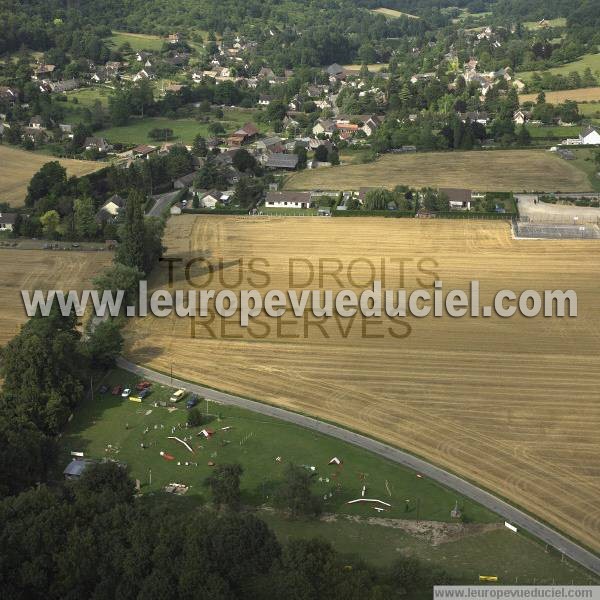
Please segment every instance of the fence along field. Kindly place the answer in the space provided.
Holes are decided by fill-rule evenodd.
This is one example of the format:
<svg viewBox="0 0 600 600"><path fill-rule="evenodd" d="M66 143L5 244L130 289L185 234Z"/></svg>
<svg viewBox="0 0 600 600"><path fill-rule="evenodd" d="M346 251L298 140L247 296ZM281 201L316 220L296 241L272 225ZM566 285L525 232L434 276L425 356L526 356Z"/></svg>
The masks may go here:
<svg viewBox="0 0 600 600"><path fill-rule="evenodd" d="M408 289L430 284L433 276L416 272L417 260L428 259L423 268L437 271L446 289L464 288L472 278L481 280L483 302L499 289L576 289L579 300L578 319L425 318L408 320L413 332L403 339L387 333L388 321L381 323L330 319L319 327L309 318L308 338L304 338L305 324L289 315L277 323L262 316L253 340L233 322L214 319L212 334L198 323L192 339L190 320L174 317L137 319L127 326L127 357L173 375L327 419L407 449L480 484L519 505L592 548L600 551L600 451L598 394L600 334L596 316L599 308L600 245L593 241L513 240L509 223L405 219L345 219L265 217L247 218L183 215L169 220L165 242L169 256L186 260L200 255L223 261L223 269L214 270L212 283L201 277L198 264L190 272L196 283L213 289L261 286L264 278L238 280L238 259L267 258L271 280L266 289L288 289L288 259L302 256L317 266L320 258L339 259L346 266L354 259L367 256L378 266L380 259L404 259L404 284ZM387 262L386 287L400 287L398 263ZM151 286L165 287L167 268L164 264L152 274ZM355 264L354 279L371 277L366 265ZM182 269L175 269L175 289L186 288ZM340 289L329 277L321 287ZM355 288L342 274L343 287ZM401 335L407 330L393 325ZM320 287L317 280L307 287Z"/></svg>
<svg viewBox="0 0 600 600"><path fill-rule="evenodd" d="M568 162L544 150L519 150L499 151L435 152L407 154L386 154L373 163L345 165L340 167L306 170L292 175L285 184L285 189L300 190L322 189L343 190L364 187L393 187L397 185L470 188L481 191L583 191L591 189L591 184L586 174Z"/></svg>
<svg viewBox="0 0 600 600"><path fill-rule="evenodd" d="M80 290L90 286L92 279L111 264L113 252L46 251L40 250L0 249L0 273L2 273L2 285L0 289L0 346L4 345L17 333L20 326L27 320L21 296L21 290L75 289Z"/></svg>
<svg viewBox="0 0 600 600"><path fill-rule="evenodd" d="M0 202L7 202L12 206L23 206L29 182L32 176L47 162L58 160L67 170L68 176L84 176L107 166L106 163L69 159L60 159L50 156L37 154L5 146L0 144Z"/></svg>

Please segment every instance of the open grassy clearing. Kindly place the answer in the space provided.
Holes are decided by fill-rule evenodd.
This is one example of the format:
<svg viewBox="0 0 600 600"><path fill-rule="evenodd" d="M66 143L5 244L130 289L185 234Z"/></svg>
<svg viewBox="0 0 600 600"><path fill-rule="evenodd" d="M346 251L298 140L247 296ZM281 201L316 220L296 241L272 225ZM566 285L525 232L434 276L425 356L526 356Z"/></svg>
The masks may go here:
<svg viewBox="0 0 600 600"><path fill-rule="evenodd" d="M382 520L359 521L340 518L325 522L295 522L284 519L276 513L261 512L260 516L274 529L280 539L321 537L329 541L341 553L355 553L372 563L384 566L403 554L415 555L433 567L440 567L451 573L461 582L467 584L477 584L479 574L493 574L499 577L499 584L540 584L588 584L595 581L590 574L576 565L567 561L561 562L560 557L553 551L546 552L544 546L526 537L513 534L504 528L494 529L479 526L479 532L459 539L448 539L436 544L426 532L411 534Z"/></svg>
<svg viewBox="0 0 600 600"><path fill-rule="evenodd" d="M595 54L588 54L584 55L578 60L559 66L547 69L547 73L567 75L571 72L575 71L582 75L587 67L591 68L593 74L600 70L600 53ZM518 78L527 81L532 77L534 71L518 72Z"/></svg>
<svg viewBox="0 0 600 600"><path fill-rule="evenodd" d="M131 144L154 143L148 134L153 128L168 128L173 130L174 137L170 141L178 141L187 144L192 144L195 136L199 133L208 138L213 137L208 128L209 123L201 123L191 118L171 119L164 117L152 117L148 118L133 118L129 125L107 128L98 133L106 138L112 143ZM244 111L236 109L226 109L223 117L220 121L225 129L226 133L231 133L253 119L254 113L250 111ZM260 129L264 130L263 126L256 124Z"/></svg>
<svg viewBox="0 0 600 600"><path fill-rule="evenodd" d="M559 104L567 100L572 100L578 102L589 102L600 101L600 87L591 87L587 88L581 88L569 90L553 91L545 91L546 102L555 104ZM518 96L521 103L528 102L536 102L538 94L536 93L529 94L522 94Z"/></svg>
<svg viewBox="0 0 600 600"><path fill-rule="evenodd" d="M0 289L0 346L4 345L18 332L19 328L27 319L21 296L21 290L28 290L32 292L37 289L46 290L50 289L75 290L89 289L92 279L111 264L113 253L106 251L98 252L30 250L10 249L0 249L0 273L2 273L2 285Z"/></svg>
<svg viewBox="0 0 600 600"><path fill-rule="evenodd" d="M600 169L594 159L595 150L588 148L573 149L576 158L572 162L583 171L587 173L594 191L600 191Z"/></svg>
<svg viewBox="0 0 600 600"><path fill-rule="evenodd" d="M142 50L153 51L160 51L165 40L159 36L118 31L114 31L112 35L106 40L116 48L120 47L123 43L129 43L133 51L137 52Z"/></svg>
<svg viewBox="0 0 600 600"><path fill-rule="evenodd" d="M368 64L367 67L369 72L376 73L388 68L388 63L376 63L374 64ZM362 64L348 64L343 66L343 68L350 71L360 71Z"/></svg>
<svg viewBox="0 0 600 600"><path fill-rule="evenodd" d="M413 19L420 19L419 16L400 11L392 9L386 8L378 8L376 9L372 9L371 12L384 15L388 18L394 18L405 17Z"/></svg>
<svg viewBox="0 0 600 600"><path fill-rule="evenodd" d="M381 278L381 260L386 268L385 288L430 286L436 274L447 288L468 289L470 279L480 280L484 305L497 289L574 289L578 292L579 316L575 319L522 318L409 318L402 321L334 318L316 324L317 317L270 319L263 315L247 330L231 319L143 318L129 323L125 353L135 361L178 376L331 420L407 449L468 478L511 500L596 550L600 549L600 439L597 434L600 416L597 394L600 342L597 314L599 308L600 244L584 241L516 241L506 223L396 219L253 218L186 215L170 218L165 241L169 256L184 260L204 256L223 265L208 272L197 264L189 271L195 285L212 289L256 288L261 289L315 288L363 290L373 278ZM318 274L319 260L328 272L342 264L341 279L312 277L305 263L294 263L294 280L290 282L290 258L305 258ZM265 259L257 268L269 274L238 273L240 257ZM151 287L165 288L168 268L163 264L152 274ZM174 289L187 288L182 267L174 271ZM352 261L362 257L373 261L373 270L364 262L354 263L351 280L346 273ZM404 271L392 260L403 259Z"/></svg>
<svg viewBox="0 0 600 600"><path fill-rule="evenodd" d="M591 102L578 104L578 109L581 114L592 119L596 120L600 119L600 101L595 102Z"/></svg>
<svg viewBox="0 0 600 600"><path fill-rule="evenodd" d="M78 107L91 108L95 105L96 101L100 101L104 109L108 107L108 99L112 92L112 90L107 87L95 86L73 91L65 94L68 100L69 108ZM75 104L74 99L78 100Z"/></svg>
<svg viewBox="0 0 600 600"><path fill-rule="evenodd" d="M542 30L548 27L562 27L566 26L566 18L562 17L557 17L559 18L545 20L545 24L541 26L539 21L532 21L524 22L523 25L526 29L531 30Z"/></svg>
<svg viewBox="0 0 600 600"><path fill-rule="evenodd" d="M590 184L585 173L554 155L542 150L519 150L499 151L435 152L398 155L388 154L371 163L301 171L287 178L285 189L321 189L344 190L362 187L393 187L399 184L421 187L425 186L470 188L483 191L566 190L578 191L589 190Z"/></svg>
<svg viewBox="0 0 600 600"><path fill-rule="evenodd" d="M66 169L69 176L83 176L103 168L106 164L97 162L58 158L42 154L34 153L0 144L0 202L7 202L12 206L23 206L30 179L45 163L58 160Z"/></svg>
<svg viewBox="0 0 600 600"><path fill-rule="evenodd" d="M98 458L108 456L127 463L131 476L140 480L147 501L167 501L163 495L154 495L173 481L191 486L184 498L170 499L192 510L208 498L208 493L201 483L211 470L207 463L239 462L245 467L242 481L243 501L247 504L267 504L286 461L317 466L315 490L323 493L341 487L326 504L327 515L318 521L290 521L272 510L261 510L258 515L267 521L282 539L317 536L327 539L341 552L354 553L375 564L388 564L402 554L416 555L429 564L445 568L465 582L476 582L480 573L492 573L522 582L537 580L588 583L588 575L570 563L562 563L555 553L546 553L543 546L523 536L506 531L497 517L476 504L457 498L470 523L449 523L449 509L457 499L456 494L407 470L352 446L292 425L235 408L202 401L198 407L211 421L201 427L179 430L173 435L193 437L194 456L174 440L168 440L172 426L185 422L187 410L181 405L170 414L166 408L153 406L154 401L167 399L174 390L154 384L152 394L141 404L107 394L96 394L81 405L61 442L61 465L69 461L71 450L84 451L86 455ZM384 499L392 504L391 510L379 515L369 507L344 504L347 500L360 495L361 486L366 484L370 495ZM110 373L102 382L109 385L121 384L133 387L138 380L129 373L117 370ZM217 432L209 441L196 436L203 426ZM331 467L326 464L332 455L343 459L343 467ZM165 461L159 454L161 449L175 456L176 461ZM410 499L409 512L405 511L405 499ZM176 465L192 461L198 466ZM232 427L227 432L220 431L220 427ZM415 510L419 498L419 516ZM330 482L317 480L329 477Z"/></svg>

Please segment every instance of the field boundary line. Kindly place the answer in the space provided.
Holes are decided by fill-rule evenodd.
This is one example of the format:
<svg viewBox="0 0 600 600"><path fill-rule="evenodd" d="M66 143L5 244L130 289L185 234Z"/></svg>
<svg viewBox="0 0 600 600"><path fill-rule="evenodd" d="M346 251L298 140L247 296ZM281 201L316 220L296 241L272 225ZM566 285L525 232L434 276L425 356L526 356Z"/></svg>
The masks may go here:
<svg viewBox="0 0 600 600"><path fill-rule="evenodd" d="M600 557L576 543L554 529L499 498L464 479L407 452L331 423L275 406L224 392L208 387L182 380L136 364L120 356L117 360L117 366L134 374L171 387L181 387L216 402L235 406L310 429L367 450L419 473L475 501L538 538L569 558L583 566L596 575L600 575Z"/></svg>

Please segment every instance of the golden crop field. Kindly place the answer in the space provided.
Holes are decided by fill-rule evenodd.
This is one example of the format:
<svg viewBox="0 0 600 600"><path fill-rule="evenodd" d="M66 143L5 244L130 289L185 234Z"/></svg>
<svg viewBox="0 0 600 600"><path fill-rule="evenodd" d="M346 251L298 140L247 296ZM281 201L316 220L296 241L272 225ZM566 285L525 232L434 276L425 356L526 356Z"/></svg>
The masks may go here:
<svg viewBox="0 0 600 600"><path fill-rule="evenodd" d="M587 175L576 167L552 153L542 150L499 150L495 151L437 152L403 154L387 154L372 163L344 165L339 167L305 170L292 175L286 180L285 189L298 190L324 189L339 190L357 189L361 187L383 187L392 188L397 185L469 188L481 191L580 191L592 189Z"/></svg>
<svg viewBox="0 0 600 600"><path fill-rule="evenodd" d="M27 191L27 187L32 176L47 162L58 160L67 170L68 176L83 176L107 166L103 163L70 159L59 159L55 157L35 153L0 145L0 202L7 202L12 206L23 206Z"/></svg>
<svg viewBox="0 0 600 600"><path fill-rule="evenodd" d="M547 103L559 104L567 100L572 100L578 102L591 102L600 101L600 87L588 87L569 90L553 91L546 91L545 94ZM530 94L523 94L519 95L520 102L535 102L538 95L537 93L532 93Z"/></svg>
<svg viewBox="0 0 600 600"><path fill-rule="evenodd" d="M21 290L49 289L80 290L90 285L92 279L111 263L113 252L49 251L37 250L0 249L0 273L2 273L2 285L0 289L0 346L4 345L18 332L21 325L27 320L21 296Z"/></svg>
<svg viewBox="0 0 600 600"><path fill-rule="evenodd" d="M593 241L513 240L508 223L478 221L362 218L225 217L184 215L170 218L166 234L167 258L182 259L173 268L172 289L299 289L365 289L373 279L383 279L384 289L428 287L439 277L446 289L468 289L470 280L480 280L482 305L498 290L574 289L578 295L578 318L437 317L394 319L294 317L292 312L277 320L262 314L245 329L232 318L148 317L131 322L126 332L126 354L134 361L173 375L333 421L404 448L475 482L521 506L595 550L600 550L600 404L598 400L600 337L600 244ZM151 288L169 288L167 262L152 273Z"/></svg>

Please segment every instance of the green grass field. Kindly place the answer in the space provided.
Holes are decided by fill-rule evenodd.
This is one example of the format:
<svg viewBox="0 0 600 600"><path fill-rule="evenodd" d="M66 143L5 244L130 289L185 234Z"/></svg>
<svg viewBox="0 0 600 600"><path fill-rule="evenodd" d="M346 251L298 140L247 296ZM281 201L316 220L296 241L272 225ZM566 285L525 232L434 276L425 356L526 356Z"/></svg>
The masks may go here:
<svg viewBox="0 0 600 600"><path fill-rule="evenodd" d="M531 125L526 127L534 139L548 139L553 140L560 139L564 139L568 137L577 137L581 129L579 126L575 126L571 127L567 126L533 126Z"/></svg>
<svg viewBox="0 0 600 600"><path fill-rule="evenodd" d="M579 113L586 117L598 120L600 119L600 102L591 102L587 103L579 103L578 106Z"/></svg>
<svg viewBox="0 0 600 600"><path fill-rule="evenodd" d="M65 94L68 100L68 108L72 109L73 106L77 107L90 108L94 106L95 102L99 100L105 109L108 105L108 98L112 90L106 87L95 86L69 92ZM76 97L77 103L72 102Z"/></svg>
<svg viewBox="0 0 600 600"><path fill-rule="evenodd" d="M582 74L587 67L590 67L593 73L600 70L600 53L595 54L588 54L584 55L578 60L556 67L551 68L547 70L548 73L567 75L571 72L576 71ZM534 72L535 71L518 72L518 78L524 81L530 80Z"/></svg>
<svg viewBox="0 0 600 600"><path fill-rule="evenodd" d="M160 51L165 40L158 36L143 34L130 33L126 32L114 31L112 35L107 39L108 43L116 48L127 42L129 43L133 51L137 52L142 50L151 51Z"/></svg>
<svg viewBox="0 0 600 600"><path fill-rule="evenodd" d="M594 160L595 151L589 148L573 149L576 159L570 162L587 174L593 190L600 192L600 178L597 173L600 172L600 168Z"/></svg>
<svg viewBox="0 0 600 600"><path fill-rule="evenodd" d="M211 439L196 436L202 427L171 432L173 426L184 425L188 414L183 401L171 413L165 407L153 407L155 401L168 399L172 392L170 388L154 385L152 393L142 404L116 396L96 393L93 401L88 399L78 409L61 442L63 464L68 463L70 451L84 451L86 456L97 458L109 457L127 463L132 477L141 480L143 492L156 492L172 481L192 486L187 494L204 499L208 495L201 483L211 470L208 462L239 462L244 468L242 487L244 503L257 505L267 502L286 462L316 467L314 492L334 495L326 503L326 511L358 516L374 516L378 514L370 506L345 504L349 500L360 497L362 486L366 484L369 497L381 499L393 505L384 515L389 518L426 519L446 522L451 521L450 512L457 498L456 494L410 471L353 446L299 427L233 407L201 402L201 411L212 416L212 421L204 426L217 432ZM471 501L458 497L466 518L473 522L486 523L499 522L499 517ZM139 378L119 370L109 373L105 381L110 387L118 383L132 388ZM178 442L166 438L171 435L192 438L193 455ZM344 461L340 467L327 465L334 455ZM172 454L176 460L168 461L160 456L160 450ZM148 483L150 468L152 472L152 484ZM198 464L185 466L186 461ZM232 428L223 432L222 427Z"/></svg>
<svg viewBox="0 0 600 600"><path fill-rule="evenodd" d="M117 143L134 145L144 143L153 143L148 134L153 128L169 128L173 130L174 136L171 141L178 141L187 144L191 144L198 133L206 137L212 137L208 129L208 124L199 122L191 118L171 119L164 117L154 117L150 118L134 118L129 125L105 129L98 133L105 137L112 143ZM229 109L224 112L224 117L221 121L227 133L231 133L253 119L254 114L249 111L243 111L235 109ZM258 124L259 130L262 125Z"/></svg>
<svg viewBox="0 0 600 600"><path fill-rule="evenodd" d="M562 27L566 26L566 18L560 17L558 18L546 20L546 25L549 27ZM522 23L524 27L529 30L539 30L545 28L542 26L540 26L539 21L530 21Z"/></svg>
<svg viewBox="0 0 600 600"><path fill-rule="evenodd" d="M386 8L377 8L370 11L371 12L382 15L389 19L393 19L403 17L403 16L412 19L420 19L419 16L404 12L392 9Z"/></svg>
<svg viewBox="0 0 600 600"><path fill-rule="evenodd" d="M440 567L453 574L463 583L478 583L478 575L497 575L501 584L531 584L536 583L589 584L591 575L579 566L567 560L562 562L557 552L551 549L546 551L544 545L525 536L516 535L505 529L484 530L479 533L434 545L423 535L414 535L394 527L366 522L338 518L333 522L291 522L275 512L260 511L260 517L268 523L282 540L301 538L320 537L330 542L338 551L346 554L357 548L361 557L371 563L384 566L405 554L416 556L433 567Z"/></svg>

